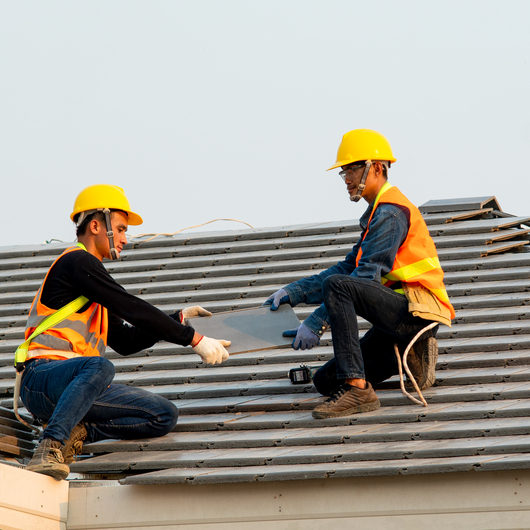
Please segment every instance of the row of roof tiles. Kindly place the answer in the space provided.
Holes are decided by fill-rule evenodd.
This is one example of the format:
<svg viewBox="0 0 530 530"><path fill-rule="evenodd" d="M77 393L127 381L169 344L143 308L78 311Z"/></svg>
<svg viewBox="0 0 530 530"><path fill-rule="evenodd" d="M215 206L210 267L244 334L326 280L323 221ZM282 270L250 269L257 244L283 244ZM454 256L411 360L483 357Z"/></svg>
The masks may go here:
<svg viewBox="0 0 530 530"><path fill-rule="evenodd" d="M304 352L287 348L233 355L222 366L206 367L190 349L164 343L124 359L109 350L106 355L116 365L118 383L138 385L171 399L182 413L175 432L161 439L130 441L107 441L85 446L86 457L72 466L72 470L86 476L121 478L122 484L183 482L190 483L271 480L379 474L440 472L470 469L514 469L529 466L530 411L530 254L527 250L530 217L516 217L503 213L494 197L450 201L432 201L421 208L437 246L446 275L446 284L457 314L453 328L439 329L440 352L436 385L423 393L429 404L426 409L412 404L400 393L396 377L384 383L378 391L383 408L370 413L331 420L313 420L309 411L322 400L311 384L294 386L287 378L287 370L303 362L316 368L332 357L331 334L325 334L320 347ZM134 242L124 254L124 261L106 264L114 277L130 291L168 311L196 302L214 311L256 307L279 286L326 268L345 256L360 234L357 221L203 234ZM22 337L28 306L50 263L67 245L0 249L0 403L8 404L14 381L12 354ZM0 434L4 420L20 439L19 451L31 452L32 435L8 418L0 418ZM294 310L303 320L314 308L301 306ZM362 331L369 325L361 322Z"/></svg>

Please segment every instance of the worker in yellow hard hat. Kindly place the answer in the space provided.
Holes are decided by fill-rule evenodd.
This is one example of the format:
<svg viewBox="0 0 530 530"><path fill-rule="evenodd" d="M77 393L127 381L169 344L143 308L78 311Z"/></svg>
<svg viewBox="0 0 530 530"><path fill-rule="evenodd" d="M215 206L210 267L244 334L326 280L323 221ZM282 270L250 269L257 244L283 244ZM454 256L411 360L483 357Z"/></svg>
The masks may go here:
<svg viewBox="0 0 530 530"><path fill-rule="evenodd" d="M321 273L292 283L274 293L265 303L275 310L284 302L294 306L300 303L320 305L297 329L285 331L284 335L294 337L293 348L308 349L318 345L321 335L331 326L334 357L316 372L313 381L318 391L329 398L313 410L313 416L318 419L343 416L373 410L380 406L373 386L398 373L402 354L407 347L411 378L421 391L434 383L438 349L435 336L440 322L450 326L454 313L443 282L443 274L434 244L419 210L394 186L388 182L388 172L395 159L389 142L381 133L366 129L356 129L345 134L339 146L336 161L328 170L341 168L339 174L344 181L351 201L357 202L362 198L370 205L360 219L361 236L345 259ZM372 324L371 329L360 339L357 320L359 315ZM399 353L396 357L395 344Z"/></svg>
<svg viewBox="0 0 530 530"><path fill-rule="evenodd" d="M78 244L65 250L53 263L33 301L28 318L24 344L17 351L15 361L21 399L34 418L44 425L39 445L27 469L59 479L66 478L74 453L85 440L92 442L109 438L140 438L162 436L171 431L177 422L178 410L169 400L140 388L112 383L115 371L113 364L103 356L108 345L121 355L129 355L149 347L161 340L192 347L206 364L217 364L227 359L229 342L199 335L187 322L190 317L212 315L200 306L188 307L169 315L129 293L113 279L102 264L103 258L118 259L127 241L125 235L129 225L141 225L143 219L132 210L123 190L116 186L101 184L85 188L77 197L70 217L76 224Z"/></svg>
<svg viewBox="0 0 530 530"><path fill-rule="evenodd" d="M110 214L112 209L126 213L128 225L136 226L143 223L143 219L131 210L129 202L122 188L111 185L94 185L86 188L78 195L75 201L73 210L70 216L71 220L75 222L77 226L77 232L83 231L81 227L86 226L90 218L95 214L99 212L100 221L104 219L109 245L110 254L109 259L118 259L119 255L115 247L114 234L111 227ZM121 248L128 242L122 238L120 240L122 244Z"/></svg>

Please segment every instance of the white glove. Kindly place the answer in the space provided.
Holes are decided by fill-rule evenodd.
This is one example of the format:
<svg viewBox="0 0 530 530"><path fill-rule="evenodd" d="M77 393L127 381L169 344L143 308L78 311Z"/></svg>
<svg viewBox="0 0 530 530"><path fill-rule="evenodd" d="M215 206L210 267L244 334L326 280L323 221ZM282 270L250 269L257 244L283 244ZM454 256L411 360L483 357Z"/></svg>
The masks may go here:
<svg viewBox="0 0 530 530"><path fill-rule="evenodd" d="M229 358L229 354L225 348L231 345L231 341L223 340L218 340L204 336L203 336L196 345L192 347L193 351L199 355L205 364L220 364Z"/></svg>
<svg viewBox="0 0 530 530"><path fill-rule="evenodd" d="M187 319L199 316L202 317L208 316L212 316L212 313L203 308L199 306L189 306L191 307L186 307L181 310L180 317L180 322L187 325Z"/></svg>

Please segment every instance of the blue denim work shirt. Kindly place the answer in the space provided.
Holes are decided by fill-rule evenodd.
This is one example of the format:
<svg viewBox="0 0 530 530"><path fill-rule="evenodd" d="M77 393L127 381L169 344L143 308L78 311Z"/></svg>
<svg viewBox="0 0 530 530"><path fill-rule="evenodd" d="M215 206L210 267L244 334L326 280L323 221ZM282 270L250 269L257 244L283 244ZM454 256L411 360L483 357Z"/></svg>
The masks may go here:
<svg viewBox="0 0 530 530"><path fill-rule="evenodd" d="M325 306L322 302L322 284L326 277L336 274L349 275L356 277L373 280L380 283L382 277L391 271L397 252L405 240L408 233L410 222L410 213L408 208L393 204L383 203L378 206L370 223L370 229L364 240L363 239L373 207L373 202L359 220L362 231L361 237L344 259L321 273L294 282L284 287L288 294L292 307L301 303L312 304L322 304L303 323L316 334L320 336L329 325L329 317ZM356 268L356 259L360 247L362 251L362 256Z"/></svg>

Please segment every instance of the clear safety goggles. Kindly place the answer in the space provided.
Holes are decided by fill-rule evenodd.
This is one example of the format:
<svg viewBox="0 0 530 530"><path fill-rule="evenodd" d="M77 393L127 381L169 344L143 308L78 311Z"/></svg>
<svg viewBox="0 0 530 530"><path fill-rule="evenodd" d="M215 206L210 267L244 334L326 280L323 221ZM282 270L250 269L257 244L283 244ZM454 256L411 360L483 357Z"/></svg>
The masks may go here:
<svg viewBox="0 0 530 530"><path fill-rule="evenodd" d="M351 164L345 169L339 172L339 174L344 181L347 179L352 180L359 177L358 173L356 176L355 174L358 170L366 167L366 161L361 163ZM378 161L388 170L390 164L385 161Z"/></svg>
<svg viewBox="0 0 530 530"><path fill-rule="evenodd" d="M359 169L363 169L364 168L366 164L364 162L360 164L353 164L351 165L339 172L340 177L345 181L348 179L350 180L354 180L356 178L355 174Z"/></svg>

